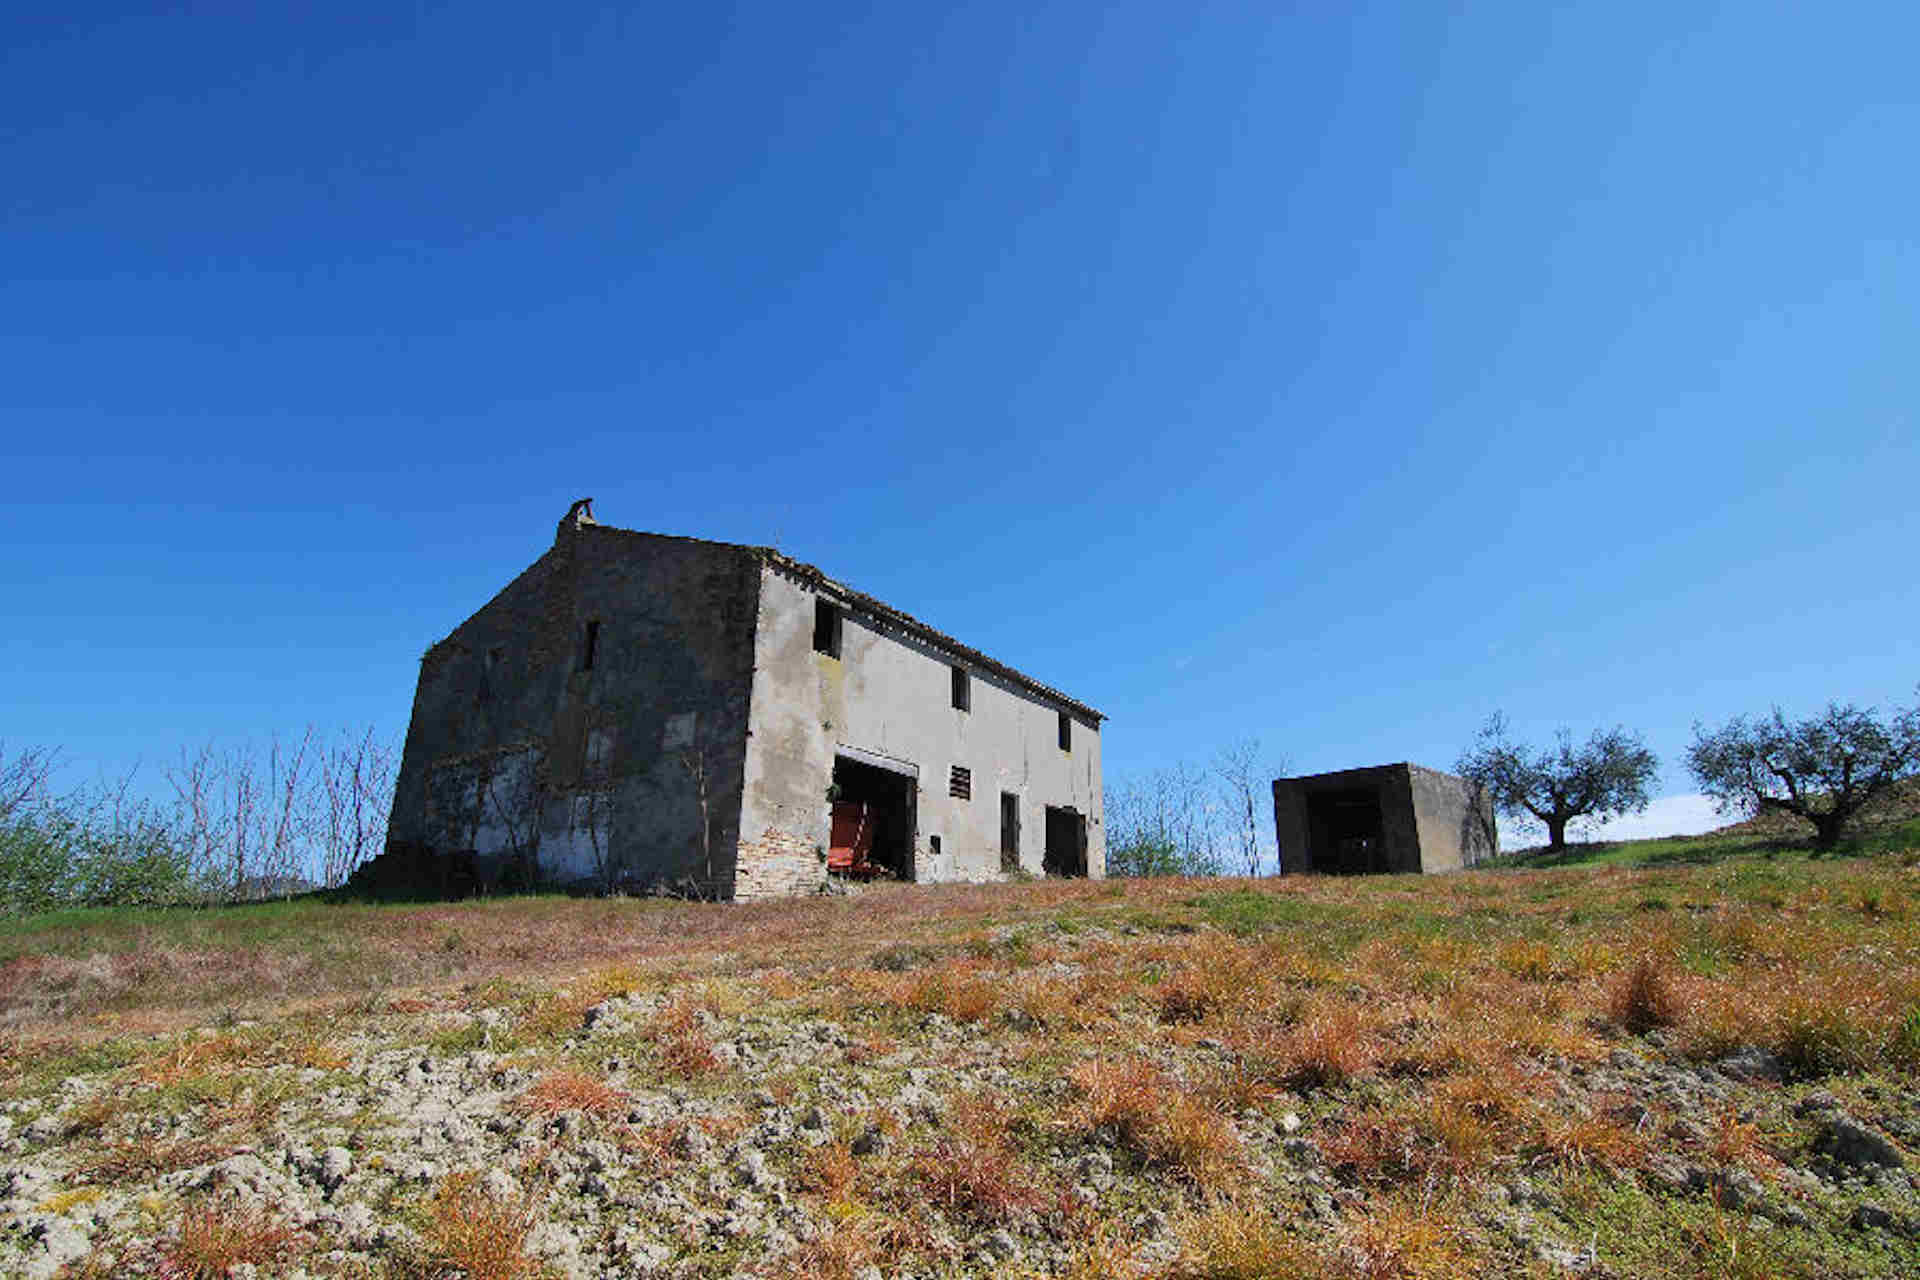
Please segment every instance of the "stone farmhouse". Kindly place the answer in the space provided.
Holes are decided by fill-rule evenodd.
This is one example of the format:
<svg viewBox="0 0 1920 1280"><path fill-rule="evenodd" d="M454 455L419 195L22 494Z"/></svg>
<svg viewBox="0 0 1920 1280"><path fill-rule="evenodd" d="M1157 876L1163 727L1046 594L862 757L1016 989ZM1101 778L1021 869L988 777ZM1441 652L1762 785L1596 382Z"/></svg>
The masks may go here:
<svg viewBox="0 0 1920 1280"><path fill-rule="evenodd" d="M807 893L828 883L830 860L850 873L920 881L989 880L1015 874L1104 875L1100 712L772 549L623 530L598 524L584 499L560 523L551 548L423 657L390 822L387 865L432 869L444 888L533 883L624 890L656 888L743 900Z"/></svg>

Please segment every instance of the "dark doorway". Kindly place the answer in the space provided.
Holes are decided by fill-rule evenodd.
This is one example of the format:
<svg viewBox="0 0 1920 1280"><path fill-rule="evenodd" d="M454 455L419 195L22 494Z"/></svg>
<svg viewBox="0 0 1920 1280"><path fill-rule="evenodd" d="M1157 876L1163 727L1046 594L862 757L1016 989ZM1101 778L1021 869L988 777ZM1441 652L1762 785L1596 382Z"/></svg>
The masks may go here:
<svg viewBox="0 0 1920 1280"><path fill-rule="evenodd" d="M1015 794L1002 792L1001 797L1001 857L1000 864L1002 872L1012 872L1018 870L1019 860L1020 815L1018 798Z"/></svg>
<svg viewBox="0 0 1920 1280"><path fill-rule="evenodd" d="M1083 877L1088 874L1086 851L1086 817L1073 809L1047 806L1045 810L1045 849L1043 859L1043 870L1048 876Z"/></svg>
<svg viewBox="0 0 1920 1280"><path fill-rule="evenodd" d="M914 777L843 756L836 756L833 773L835 807L860 806L861 825L871 833L871 846L866 856L875 868L904 881L914 879L914 850L916 835L917 783Z"/></svg>
<svg viewBox="0 0 1920 1280"><path fill-rule="evenodd" d="M1378 792L1373 789L1323 791L1309 795L1306 802L1311 871L1333 874L1383 873L1389 870L1383 834L1382 808Z"/></svg>

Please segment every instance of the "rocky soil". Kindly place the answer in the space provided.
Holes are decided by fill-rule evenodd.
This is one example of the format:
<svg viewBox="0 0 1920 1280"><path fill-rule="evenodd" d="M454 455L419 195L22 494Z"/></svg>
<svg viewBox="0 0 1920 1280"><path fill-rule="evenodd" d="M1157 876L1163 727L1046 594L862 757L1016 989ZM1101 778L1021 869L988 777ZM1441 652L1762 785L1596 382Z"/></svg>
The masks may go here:
<svg viewBox="0 0 1920 1280"><path fill-rule="evenodd" d="M884 947L849 963L797 971L736 951L588 971L566 985L501 978L172 1033L15 1044L0 1060L0 1273L36 1277L103 1275L822 1277L1077 1276L1920 1275L1920 1083L1881 1060L1813 1069L1775 1042L1708 1043L1687 1014L1633 1035L1605 1013L1625 965L1589 947L1586 975L1568 950L1534 973L1530 953L1360 941L1343 969L1305 941L1166 915L1142 922L1023 924L937 945ZM1418 966L1445 953L1461 975Z"/></svg>

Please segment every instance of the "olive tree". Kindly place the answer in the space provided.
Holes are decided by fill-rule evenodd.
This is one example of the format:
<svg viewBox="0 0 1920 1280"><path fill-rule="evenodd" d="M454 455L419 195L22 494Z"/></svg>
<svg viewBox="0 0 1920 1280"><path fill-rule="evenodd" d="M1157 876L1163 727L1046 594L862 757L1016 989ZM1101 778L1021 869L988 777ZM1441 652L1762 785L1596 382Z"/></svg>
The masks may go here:
<svg viewBox="0 0 1920 1280"><path fill-rule="evenodd" d="M1904 779L1920 773L1920 705L1894 710L1884 722L1876 711L1830 702L1822 714L1790 723L1776 706L1769 717L1754 719L1740 716L1711 731L1696 723L1687 765L1704 792L1716 799L1724 810L1753 816L1763 812L1788 813L1813 825L1815 849L1831 850L1850 820L1869 804Z"/></svg>
<svg viewBox="0 0 1920 1280"><path fill-rule="evenodd" d="M1558 731L1554 747L1537 749L1510 740L1504 716L1497 713L1488 719L1472 746L1460 756L1454 772L1483 788L1497 810L1505 815L1536 820L1547 829L1549 850L1564 850L1568 823L1579 817L1605 818L1642 811L1649 802L1648 788L1657 771L1657 759L1640 738L1619 727L1596 732L1577 748L1567 730Z"/></svg>

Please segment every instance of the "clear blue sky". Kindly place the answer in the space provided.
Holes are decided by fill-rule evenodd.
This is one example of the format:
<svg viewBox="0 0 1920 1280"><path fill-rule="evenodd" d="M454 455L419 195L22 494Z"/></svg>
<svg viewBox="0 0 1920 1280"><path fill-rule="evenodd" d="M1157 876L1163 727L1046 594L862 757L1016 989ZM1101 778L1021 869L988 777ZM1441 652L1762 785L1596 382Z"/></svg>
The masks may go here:
<svg viewBox="0 0 1920 1280"><path fill-rule="evenodd" d="M1108 711L1108 777L1196 758L1250 733L1302 772L1408 758L1444 767L1496 707L1527 737L1618 723L1645 731L1677 792L1690 721L1838 698L1883 705L1912 697L1916 662L1920 356L1920 9L1910 4L1038 5L489 6L333 4L43 8L0 33L0 600L0 739L57 744L84 769L158 768L184 741L363 723L403 730L419 654L543 550L569 500L591 494L609 524L779 546Z"/></svg>

